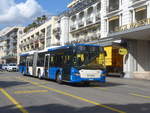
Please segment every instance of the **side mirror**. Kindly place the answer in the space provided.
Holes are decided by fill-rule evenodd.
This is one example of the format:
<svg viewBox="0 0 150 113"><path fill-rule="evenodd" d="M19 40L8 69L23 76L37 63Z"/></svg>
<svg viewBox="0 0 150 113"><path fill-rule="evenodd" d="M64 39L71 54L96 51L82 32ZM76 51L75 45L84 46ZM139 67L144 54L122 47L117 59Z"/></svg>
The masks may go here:
<svg viewBox="0 0 150 113"><path fill-rule="evenodd" d="M75 56L73 59L73 62L77 62L77 58Z"/></svg>

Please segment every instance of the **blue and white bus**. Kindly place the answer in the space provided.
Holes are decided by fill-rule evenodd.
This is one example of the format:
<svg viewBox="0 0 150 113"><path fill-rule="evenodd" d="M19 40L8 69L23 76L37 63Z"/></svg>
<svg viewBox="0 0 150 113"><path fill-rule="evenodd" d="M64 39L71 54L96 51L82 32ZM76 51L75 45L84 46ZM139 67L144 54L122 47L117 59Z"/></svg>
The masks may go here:
<svg viewBox="0 0 150 113"><path fill-rule="evenodd" d="M76 83L82 82L87 83L96 81L101 82L105 82L106 78L105 57L106 51L105 53L104 48L98 45L88 44L72 44L74 45L69 45L52 48L49 49L45 51L31 52L24 54L20 55L20 72L24 74L29 75L35 76L39 78L44 78L48 79L55 80L59 83L65 82Z"/></svg>

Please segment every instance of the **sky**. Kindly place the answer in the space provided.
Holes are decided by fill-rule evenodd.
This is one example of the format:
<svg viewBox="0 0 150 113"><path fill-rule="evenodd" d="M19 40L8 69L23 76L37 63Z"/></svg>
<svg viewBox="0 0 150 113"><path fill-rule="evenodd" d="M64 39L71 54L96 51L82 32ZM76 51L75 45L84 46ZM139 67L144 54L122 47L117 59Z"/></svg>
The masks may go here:
<svg viewBox="0 0 150 113"><path fill-rule="evenodd" d="M0 29L2 29L6 27L17 25L21 26L25 26L32 22L35 18L44 14L52 15L56 15L67 9L67 5L73 0L0 0Z"/></svg>

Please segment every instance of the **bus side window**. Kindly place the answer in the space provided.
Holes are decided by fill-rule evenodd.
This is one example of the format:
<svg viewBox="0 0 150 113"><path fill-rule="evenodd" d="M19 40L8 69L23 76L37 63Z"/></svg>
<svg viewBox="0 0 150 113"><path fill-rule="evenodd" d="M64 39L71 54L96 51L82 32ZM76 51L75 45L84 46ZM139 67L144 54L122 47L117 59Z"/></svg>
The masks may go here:
<svg viewBox="0 0 150 113"><path fill-rule="evenodd" d="M50 66L54 66L54 57L52 56L50 56L49 66L50 64Z"/></svg>

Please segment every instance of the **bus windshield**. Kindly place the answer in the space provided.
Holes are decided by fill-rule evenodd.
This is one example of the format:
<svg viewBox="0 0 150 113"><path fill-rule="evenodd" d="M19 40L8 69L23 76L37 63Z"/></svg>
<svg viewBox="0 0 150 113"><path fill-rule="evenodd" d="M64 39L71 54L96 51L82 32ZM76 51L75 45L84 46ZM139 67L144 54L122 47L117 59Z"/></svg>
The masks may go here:
<svg viewBox="0 0 150 113"><path fill-rule="evenodd" d="M85 69L103 69L105 68L104 61L104 49L102 47L96 46L78 46L78 49L77 47L76 52L74 56L73 63L75 67Z"/></svg>

